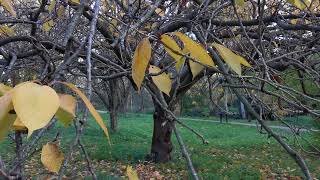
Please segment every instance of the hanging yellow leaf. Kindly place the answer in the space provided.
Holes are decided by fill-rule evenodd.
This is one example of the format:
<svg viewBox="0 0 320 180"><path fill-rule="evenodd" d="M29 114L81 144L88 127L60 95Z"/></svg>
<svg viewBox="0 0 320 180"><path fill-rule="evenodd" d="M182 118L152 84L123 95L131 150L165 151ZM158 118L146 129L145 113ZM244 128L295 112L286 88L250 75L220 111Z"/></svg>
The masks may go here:
<svg viewBox="0 0 320 180"><path fill-rule="evenodd" d="M108 28L110 32L115 36L113 37L119 37L119 33L117 29L118 24L118 20L116 19L112 19L109 24Z"/></svg>
<svg viewBox="0 0 320 180"><path fill-rule="evenodd" d="M12 1L10 0L0 0L0 6L3 6L5 10L7 10L12 16L16 17L16 13L12 5Z"/></svg>
<svg viewBox="0 0 320 180"><path fill-rule="evenodd" d="M69 0L69 2L73 3L71 4L79 5L80 4L80 0Z"/></svg>
<svg viewBox="0 0 320 180"><path fill-rule="evenodd" d="M8 92L12 89L12 87L5 85L1 83L0 86L0 96L2 96Z"/></svg>
<svg viewBox="0 0 320 180"><path fill-rule="evenodd" d="M46 126L52 118L58 109L60 104L59 98L56 92L51 87L47 86L42 86L32 82L27 82L17 86L13 89L12 98L13 105L15 110L18 117L21 121L28 129L28 136L29 138L33 131L42 128Z"/></svg>
<svg viewBox="0 0 320 180"><path fill-rule="evenodd" d="M70 83L62 82L58 82L65 85L75 92L82 100L88 109L89 111L95 119L96 121L103 130L108 139L110 145L110 139L107 127L105 125L101 116L100 115L96 110L87 97L74 85Z"/></svg>
<svg viewBox="0 0 320 180"><path fill-rule="evenodd" d="M60 150L59 146L55 143L48 143L42 147L41 157L41 161L44 166L51 172L58 173L64 159L64 155L62 151Z"/></svg>
<svg viewBox="0 0 320 180"><path fill-rule="evenodd" d="M4 26L0 26L0 37L5 37L14 36L15 34L14 30L6 25L2 25Z"/></svg>
<svg viewBox="0 0 320 180"><path fill-rule="evenodd" d="M156 8L155 11L158 15L162 17L165 16L165 11L160 8Z"/></svg>
<svg viewBox="0 0 320 180"><path fill-rule="evenodd" d="M295 25L296 24L298 23L298 19L292 19L291 18L290 23Z"/></svg>
<svg viewBox="0 0 320 180"><path fill-rule="evenodd" d="M233 70L239 75L241 75L241 64L248 67L252 67L251 66L247 61L247 60L231 51L231 50L227 48L222 45L215 43L212 44L212 45L219 53L222 58L230 67Z"/></svg>
<svg viewBox="0 0 320 180"><path fill-rule="evenodd" d="M165 34L163 35L161 35L161 41L164 45L164 47L167 53L174 59L175 59L176 63L175 65L177 72L179 72L181 68L185 61L185 59L183 55L185 54L182 50L178 45L174 39L169 36Z"/></svg>
<svg viewBox="0 0 320 180"><path fill-rule="evenodd" d="M235 0L235 4L239 6L243 6L245 2L244 0Z"/></svg>
<svg viewBox="0 0 320 180"><path fill-rule="evenodd" d="M133 59L132 66L132 77L135 83L138 88L139 91L145 76L145 72L147 68L149 61L151 57L151 45L148 39L149 38L144 38L138 45L136 48Z"/></svg>
<svg viewBox="0 0 320 180"><path fill-rule="evenodd" d="M57 13L58 18L63 18L65 13L65 7L63 5L59 5L57 12Z"/></svg>
<svg viewBox="0 0 320 180"><path fill-rule="evenodd" d="M139 180L138 174L137 174L136 170L132 170L134 169L130 166L127 166L127 171L126 172L129 180Z"/></svg>
<svg viewBox="0 0 320 180"><path fill-rule="evenodd" d="M48 8L49 13L52 13L54 11L56 3L56 0L51 0L50 3L50 4Z"/></svg>
<svg viewBox="0 0 320 180"><path fill-rule="evenodd" d="M42 27L43 31L48 32L52 29L54 25L54 21L52 19L50 20L49 20L42 24L44 25Z"/></svg>
<svg viewBox="0 0 320 180"><path fill-rule="evenodd" d="M185 49L189 52L191 57L196 60L200 62L202 64L207 66L214 67L214 64L212 59L208 54L206 50L202 46L191 39L185 35L180 32L176 32L174 33L184 44Z"/></svg>
<svg viewBox="0 0 320 180"><path fill-rule="evenodd" d="M13 124L14 120L13 118L15 118L8 112L13 109L12 102L11 93L8 93L1 97L0 98L0 140L4 140L3 139L11 128Z"/></svg>
<svg viewBox="0 0 320 180"><path fill-rule="evenodd" d="M159 90L163 92L169 96L170 96L171 86L171 81L170 76L166 73L164 72L156 76L151 76L152 79L155 84L159 89ZM150 65L149 69L149 73L156 74L162 71L161 70L161 69L156 66Z"/></svg>
<svg viewBox="0 0 320 180"><path fill-rule="evenodd" d="M298 8L303 10L304 9L311 4L311 1L309 0L289 0L287 1Z"/></svg>
<svg viewBox="0 0 320 180"><path fill-rule="evenodd" d="M75 117L76 100L73 96L65 94L59 94L60 101L60 105L58 111L56 112L56 116L59 121L66 127L70 125L72 121Z"/></svg>
<svg viewBox="0 0 320 180"><path fill-rule="evenodd" d="M121 2L126 9L128 8L128 0L121 0Z"/></svg>
<svg viewBox="0 0 320 180"><path fill-rule="evenodd" d="M320 5L320 1L314 0L310 3L312 3L310 6L310 11L311 11L315 13L318 11L319 11Z"/></svg>
<svg viewBox="0 0 320 180"><path fill-rule="evenodd" d="M13 124L13 130L18 131L27 131L28 130L26 126L21 122L19 118L16 118Z"/></svg>
<svg viewBox="0 0 320 180"><path fill-rule="evenodd" d="M191 72L192 73L193 79L204 69L204 65L203 67L201 64L194 62L190 60L189 59L189 64Z"/></svg>

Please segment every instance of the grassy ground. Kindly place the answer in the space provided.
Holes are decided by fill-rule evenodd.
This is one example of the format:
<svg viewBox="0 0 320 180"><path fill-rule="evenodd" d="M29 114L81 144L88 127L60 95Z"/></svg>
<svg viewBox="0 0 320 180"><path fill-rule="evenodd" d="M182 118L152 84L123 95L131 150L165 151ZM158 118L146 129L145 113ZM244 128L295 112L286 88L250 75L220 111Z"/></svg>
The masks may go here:
<svg viewBox="0 0 320 180"><path fill-rule="evenodd" d="M261 179L273 177L278 177L301 176L300 170L293 161L272 138L268 138L267 134L260 134L255 128L236 125L224 124L206 122L184 121L202 134L211 143L208 145L203 145L197 137L180 126L179 129L191 154L194 164L202 179ZM175 147L173 153L173 158L172 162L164 164L154 164L143 162L145 155L149 153L152 133L152 115L129 115L120 117L119 132L111 134L112 147L109 147L105 137L102 132L94 122L94 120L90 120L82 139L87 149L99 176L99 179L116 179L125 177L125 167L130 164L137 169L141 176L147 178L186 179L190 177L187 170L185 161L181 155L174 136L173 139ZM56 127L58 128L51 129L42 143L54 138L56 133L60 131L60 141L64 152L67 152L74 131L72 127L65 129L61 126ZM68 168L68 176L77 176L86 177L88 173L85 168L85 163L80 152L76 150L71 164ZM26 165L27 173L31 176L43 176L48 174L39 161L40 153L36 153L34 157L29 159ZM304 155L312 173L318 178L320 178L320 165L319 158ZM7 162L13 155L14 147L9 141L5 141L0 144L0 154ZM288 137L288 141L294 145L293 139L282 130L281 135ZM318 144L311 135L305 134L304 137Z"/></svg>

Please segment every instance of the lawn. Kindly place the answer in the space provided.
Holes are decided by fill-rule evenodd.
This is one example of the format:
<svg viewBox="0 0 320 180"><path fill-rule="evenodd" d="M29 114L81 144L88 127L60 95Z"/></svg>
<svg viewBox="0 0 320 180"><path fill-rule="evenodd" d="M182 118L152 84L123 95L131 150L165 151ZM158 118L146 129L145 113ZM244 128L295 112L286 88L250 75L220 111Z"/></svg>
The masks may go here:
<svg viewBox="0 0 320 180"><path fill-rule="evenodd" d="M192 157L194 165L202 179L262 179L270 177L279 178L280 176L285 177L302 176L301 172L294 162L272 138L268 138L267 134L261 134L256 128L236 125L225 124L206 122L200 122L183 120L185 123L202 133L210 143L205 145L193 134L184 128L178 126L184 140ZM106 139L102 132L91 118L82 139L88 151L98 175L99 179L116 179L125 177L125 169L127 165L131 165L138 170L141 175L147 179L148 177L172 179L186 179L191 176L188 173L185 161L181 155L175 137L172 138L175 146L173 153L173 158L172 162L164 164L155 164L144 162L145 155L149 153L152 133L152 115L130 114L120 116L119 129L118 133L111 133L112 146L109 147ZM70 127L66 129L61 126L57 126L49 131L42 143L42 144L53 139L57 132L60 132L59 139L64 152L67 152L70 143L74 135L74 128ZM72 160L72 164L68 168L68 175L73 177L80 176L84 177L88 175L81 153L77 149ZM29 159L26 165L27 173L31 176L44 176L49 173L41 166L40 159L40 153L36 153L34 157ZM318 178L320 178L320 165L319 158L314 157L304 154L308 165L312 173ZM3 158L7 161L12 158L14 149L14 145L8 141L3 141L0 145L0 152ZM294 139L287 132L278 130L282 135L287 137L290 144L294 145ZM304 134L305 138L319 144L312 135ZM102 115L107 118L107 113Z"/></svg>

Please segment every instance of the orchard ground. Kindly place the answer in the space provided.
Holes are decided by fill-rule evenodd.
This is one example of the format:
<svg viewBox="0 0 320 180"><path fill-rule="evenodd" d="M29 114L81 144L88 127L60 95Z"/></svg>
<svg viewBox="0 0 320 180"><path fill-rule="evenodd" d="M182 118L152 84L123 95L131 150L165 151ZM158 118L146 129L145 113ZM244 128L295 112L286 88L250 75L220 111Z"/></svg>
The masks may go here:
<svg viewBox="0 0 320 180"><path fill-rule="evenodd" d="M260 133L259 128L232 124L190 120L183 118L184 122L202 134L209 141L208 145L202 144L201 140L186 129L178 125L179 129L191 155L194 165L202 179L266 179L270 178L297 179L302 175L299 169L295 163L289 156L275 141L262 131ZM174 143L173 158L171 162L163 164L155 164L144 161L145 157L150 151L153 124L152 115L148 114L128 114L120 116L119 125L119 131L116 133L110 133L111 137L111 147L109 146L106 138L101 130L96 124L94 120L90 119L81 140L87 149L99 179L122 179L126 177L126 169L127 165L133 166L138 172L141 178L146 179L187 179L190 177L187 169L186 163L180 152L179 147L173 134L172 138ZM42 145L54 139L59 132L59 141L66 155L69 148L70 143L75 135L73 125L66 129L60 125L49 130L46 136L41 142ZM69 163L67 176L75 178L90 176L90 174L86 168L86 163L80 150L76 149L71 163ZM33 157L28 159L25 164L26 174L31 177L38 177L42 178L52 175L42 167L40 160L40 156L41 146ZM320 166L319 157L312 156L300 151L303 155L312 173L316 178L320 179ZM5 162L14 156L14 145L11 141L7 140L0 143L0 153ZM300 144L307 151L310 147L298 137L295 138L287 131L279 129L274 129L287 138L293 146L298 147L298 149ZM288 120L304 127L312 127L307 117L290 119ZM315 135L304 131L302 137L316 144L320 144L319 138L315 138ZM108 119L108 114L102 113L103 118ZM217 117L204 120L219 120ZM280 123L272 122L272 125Z"/></svg>

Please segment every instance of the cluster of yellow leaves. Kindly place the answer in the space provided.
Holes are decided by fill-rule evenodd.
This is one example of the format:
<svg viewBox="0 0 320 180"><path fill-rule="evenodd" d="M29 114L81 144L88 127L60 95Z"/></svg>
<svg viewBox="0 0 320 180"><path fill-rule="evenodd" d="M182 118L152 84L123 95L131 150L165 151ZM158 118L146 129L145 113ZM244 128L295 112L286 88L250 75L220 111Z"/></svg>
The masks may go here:
<svg viewBox="0 0 320 180"><path fill-rule="evenodd" d="M64 16L65 11L65 7L61 4L60 4L55 0L51 0L49 6L48 5L48 10L49 14L50 14L56 13L57 17L56 15L57 18L61 18ZM55 21L54 21L56 18L52 18L56 16L50 16L50 18L45 19L45 20L42 26L42 30L46 32L48 32L54 27L55 23ZM77 4L77 1L70 1L74 4ZM55 13L55 11L57 7L57 11Z"/></svg>
<svg viewBox="0 0 320 180"><path fill-rule="evenodd" d="M231 51L231 50L222 45L215 43L213 43L212 46L217 50L224 61L229 65L231 69L237 73L239 75L241 75L241 64L248 67L252 67L251 66L247 61L247 60Z"/></svg>
<svg viewBox="0 0 320 180"><path fill-rule="evenodd" d="M48 20L45 22L44 22L42 27L43 31L48 32L53 28L55 24L53 20L51 19L49 20Z"/></svg>
<svg viewBox="0 0 320 180"><path fill-rule="evenodd" d="M12 88L3 84L0 84L0 140L4 138L10 129L14 129L16 131L28 131L28 137L36 130L45 127L55 115L61 123L62 122L67 127L75 117L76 100L73 96L66 94L57 94L55 90L48 86L37 84L33 82L24 82ZM41 155L41 161L43 164L49 171L57 173L59 170L64 158L63 153L59 150L59 146L55 143L49 143L45 145L44 144ZM75 92L83 101L93 116L104 131L110 143L110 140L107 129L103 122L102 118L87 98L77 87L72 84L64 82L58 82L65 85Z"/></svg>
<svg viewBox="0 0 320 180"><path fill-rule="evenodd" d="M310 6L311 2L311 0L288 0L288 2L300 9L302 9L302 10L309 6Z"/></svg>
<svg viewBox="0 0 320 180"><path fill-rule="evenodd" d="M245 0L235 0L235 4L239 6L243 6L245 4Z"/></svg>
<svg viewBox="0 0 320 180"><path fill-rule="evenodd" d="M144 38L138 45L135 51L132 64L132 77L135 83L138 88L139 91L141 87L141 85L145 77L145 73L149 64L149 61L151 57L151 45L148 39L149 38ZM171 87L171 80L168 74L164 72L160 73L161 69L155 66L150 65L148 71L153 74L158 74L156 75L151 77L154 83L159 89L159 90L163 92L169 96L170 95Z"/></svg>
<svg viewBox="0 0 320 180"><path fill-rule="evenodd" d="M57 94L54 89L48 86L44 86L31 82L24 82L12 88L1 83L0 85L0 139L4 137L11 128L15 130L28 130L28 137L36 130L45 127L50 121L54 115L64 126L68 126L76 116L75 114L76 100L73 96L65 94ZM101 117L87 98L79 89L72 84L63 82L60 82L68 87L72 90L82 99L97 122L104 131L110 143L110 140L106 126L105 126Z"/></svg>
<svg viewBox="0 0 320 180"><path fill-rule="evenodd" d="M0 6L3 6L4 9L9 12L12 16L16 17L16 13L12 5L12 1L10 0L0 0Z"/></svg>
<svg viewBox="0 0 320 180"><path fill-rule="evenodd" d="M54 11L56 4L56 0L51 0L50 3L49 7L48 8L49 13L52 13Z"/></svg>
<svg viewBox="0 0 320 180"><path fill-rule="evenodd" d="M165 34L160 37L160 40L164 46L164 48L169 55L176 61L175 66L178 73L185 63L186 59L189 58L189 66L194 79L205 67L211 68L215 66L213 59L210 56L205 48L200 44L196 42L184 34L180 32L173 33L183 44L183 49L179 46L177 42L169 35ZM148 66L151 55L151 46L149 41L146 37L137 45L134 55L132 65L132 77L139 91L143 81L145 77L145 72ZM222 58L230 67L234 71L241 76L241 65L251 67L251 65L242 57L236 54L229 49L217 43L213 43L212 45L219 53ZM172 82L168 74L164 72L161 72L161 68L151 65L150 65L148 70L154 83L158 88L161 91L169 96L170 95L171 87Z"/></svg>
<svg viewBox="0 0 320 180"><path fill-rule="evenodd" d="M80 4L80 0L69 0L69 2L73 3L71 4L79 5Z"/></svg>
<svg viewBox="0 0 320 180"><path fill-rule="evenodd" d="M2 25L4 26L0 26L0 37L6 37L15 35L15 34L14 30L6 25Z"/></svg>
<svg viewBox="0 0 320 180"><path fill-rule="evenodd" d="M175 32L174 35L175 35L182 41L184 45L184 49L181 49L174 39L171 37L165 34L161 36L161 42L163 43L164 47L167 52L176 62L176 68L178 72L180 72L179 71L183 65L186 59L186 55L190 55L188 56L192 58L192 60L189 60L189 64L193 78L197 76L204 68L204 66L213 67L214 67L214 64L212 59L208 54L205 48L204 48L198 43L192 40L192 39L185 35L180 32Z"/></svg>

